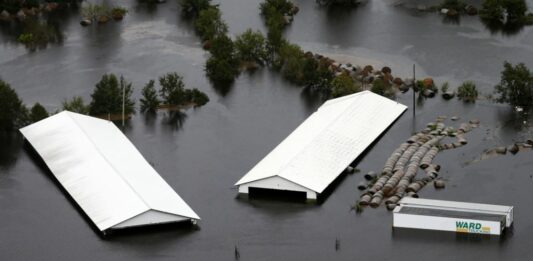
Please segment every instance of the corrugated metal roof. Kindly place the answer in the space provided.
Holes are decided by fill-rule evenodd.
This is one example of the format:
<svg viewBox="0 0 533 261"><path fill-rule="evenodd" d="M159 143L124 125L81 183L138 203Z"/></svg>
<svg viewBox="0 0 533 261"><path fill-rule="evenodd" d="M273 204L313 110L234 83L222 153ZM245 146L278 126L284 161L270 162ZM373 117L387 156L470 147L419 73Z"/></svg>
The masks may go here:
<svg viewBox="0 0 533 261"><path fill-rule="evenodd" d="M404 105L368 91L358 93L327 101L314 113L309 117L272 151L256 165L234 185L240 185L273 176L279 176L317 192L320 193L389 126L408 108Z"/></svg>
<svg viewBox="0 0 533 261"><path fill-rule="evenodd" d="M144 158L131 142L127 138L112 122L70 112L64 111L46 119L25 127L20 130L42 158L56 178L99 229L103 231L149 210L155 210L194 219L200 218L162 178Z"/></svg>

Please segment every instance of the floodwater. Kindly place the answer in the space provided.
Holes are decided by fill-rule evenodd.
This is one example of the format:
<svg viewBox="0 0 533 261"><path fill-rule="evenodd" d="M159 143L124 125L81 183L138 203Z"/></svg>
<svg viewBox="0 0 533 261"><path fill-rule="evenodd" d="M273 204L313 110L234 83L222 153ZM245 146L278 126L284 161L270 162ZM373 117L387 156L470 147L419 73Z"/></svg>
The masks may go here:
<svg viewBox="0 0 533 261"><path fill-rule="evenodd" d="M531 133L531 120L516 119L508 107L483 100L467 106L456 100L446 101L439 98L417 101L416 118L412 116L411 93L399 94L397 100L411 107L356 164L361 173L342 177L330 195L321 204L306 204L283 200L238 198L233 184L322 103L303 89L287 83L275 72L264 69L241 75L230 89L214 89L204 75L203 66L206 56L189 23L180 17L179 9L173 1L153 7L136 2L121 1L131 9L123 22L81 28L75 13L62 17L61 29L65 36L60 43L32 52L15 43L13 30L4 28L0 34L0 76L14 87L26 104L42 103L51 111L58 109L62 100L79 94L88 100L94 85L104 72L123 74L136 88L134 96L140 98L140 89L149 80L171 71L180 72L189 87L196 87L207 93L211 100L206 106L171 117L162 112L152 119L138 114L126 125L125 133L164 178L202 218L197 229L185 227L145 230L104 239L98 236L80 213L24 147L20 136L0 136L0 260L234 260L237 245L241 260L391 260L531 260L533 256L530 249L533 231L533 196L533 153L527 152L470 163L489 148L522 140ZM533 68L533 26L513 34L491 33L476 18L462 17L460 23L449 24L436 14L418 14L407 8L392 6L392 2L377 0L351 11L320 9L311 1L295 1L301 9L286 32L287 38L308 50L330 54L352 61L364 61L390 65L394 73L407 78L413 63L417 64L417 75L458 83L467 79L475 80L483 94L489 94L498 80L503 61L523 62ZM469 145L440 153L434 160L442 165L441 176L448 180L446 189L438 191L429 186L419 193L420 197L511 205L515 206L515 228L503 238L464 237L453 234L392 230L392 214L383 208L366 210L360 215L349 210L359 195L356 186L365 171L379 170L391 152L406 138L440 115L458 115L464 120L481 119L481 126L466 135ZM240 33L249 27L265 31L258 13L258 1L230 0L221 2L221 9L232 34Z"/></svg>

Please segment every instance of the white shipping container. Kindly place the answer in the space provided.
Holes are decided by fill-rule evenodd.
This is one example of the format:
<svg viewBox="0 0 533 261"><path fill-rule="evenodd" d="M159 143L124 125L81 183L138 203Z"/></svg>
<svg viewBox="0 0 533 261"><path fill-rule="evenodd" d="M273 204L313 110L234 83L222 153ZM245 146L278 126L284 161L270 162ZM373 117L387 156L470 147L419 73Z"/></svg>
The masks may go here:
<svg viewBox="0 0 533 261"><path fill-rule="evenodd" d="M448 231L462 233L467 233L497 235L501 235L504 229L512 225L512 211L514 207L471 203L423 199L405 198L400 201L399 205L393 210L393 228L404 228Z"/></svg>

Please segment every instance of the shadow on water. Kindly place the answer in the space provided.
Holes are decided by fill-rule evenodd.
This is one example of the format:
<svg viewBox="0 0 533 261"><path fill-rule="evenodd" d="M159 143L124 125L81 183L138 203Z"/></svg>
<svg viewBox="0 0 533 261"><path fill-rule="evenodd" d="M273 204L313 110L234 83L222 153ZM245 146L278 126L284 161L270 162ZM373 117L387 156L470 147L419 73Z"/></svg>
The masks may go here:
<svg viewBox="0 0 533 261"><path fill-rule="evenodd" d="M158 5L155 1L149 0L136 0L136 2L134 6L134 11L137 13L144 13L148 14L152 16L155 15L158 9Z"/></svg>
<svg viewBox="0 0 533 261"><path fill-rule="evenodd" d="M300 96L303 103L306 109L310 111L314 111L327 100L327 98L316 90L313 90L313 88L308 87L304 87L302 91Z"/></svg>
<svg viewBox="0 0 533 261"><path fill-rule="evenodd" d="M512 228L510 228L510 231L505 231L501 236L465 233L459 233L447 231L437 231L417 229L399 228L392 228L392 238L396 241L406 242L419 244L423 244L433 242L438 242L444 244L470 244L487 245L496 246L494 245L504 246L513 235Z"/></svg>
<svg viewBox="0 0 533 261"><path fill-rule="evenodd" d="M483 24L487 30L489 30L491 34L496 34L500 33L505 36L511 36L515 35L519 33L523 30L524 26L524 24L518 23L510 23L512 22L504 23L500 22L502 21L496 20L497 21L492 20L480 19Z"/></svg>
<svg viewBox="0 0 533 261"><path fill-rule="evenodd" d="M11 132L7 133L3 132L0 132L0 145L3 149L0 149L0 169L8 169L16 163L19 156L20 150L23 145L23 139L21 135L16 132Z"/></svg>
<svg viewBox="0 0 533 261"><path fill-rule="evenodd" d="M456 25L460 25L461 23L461 17L460 15L452 16L444 15L442 19L442 22L445 24Z"/></svg>
<svg viewBox="0 0 533 261"><path fill-rule="evenodd" d="M215 90L217 94L222 95L220 96L225 97L233 88L234 82L215 82L211 81L211 84Z"/></svg>
<svg viewBox="0 0 533 261"><path fill-rule="evenodd" d="M169 111L164 114L163 121L164 124L171 127L174 130L178 130L182 128L184 123L187 118L187 114L181 111Z"/></svg>

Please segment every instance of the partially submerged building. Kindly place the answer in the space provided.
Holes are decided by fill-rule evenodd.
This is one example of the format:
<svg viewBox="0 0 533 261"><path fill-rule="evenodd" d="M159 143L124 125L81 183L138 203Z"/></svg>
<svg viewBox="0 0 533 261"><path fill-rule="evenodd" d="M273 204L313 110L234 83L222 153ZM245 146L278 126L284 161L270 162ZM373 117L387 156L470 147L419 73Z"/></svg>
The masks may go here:
<svg viewBox="0 0 533 261"><path fill-rule="evenodd" d="M239 193L248 193L252 190L259 189L268 189L300 192L305 193L307 199L315 199L360 155L408 108L404 105L368 91L358 93L330 100L325 103L309 117L272 151L235 184L239 189Z"/></svg>
<svg viewBox="0 0 533 261"><path fill-rule="evenodd" d="M66 111L64 111L48 118L23 128L20 131L41 157L60 184L100 231L105 234L106 230L185 221L197 222L200 218L154 169L127 138L112 122Z"/></svg>

